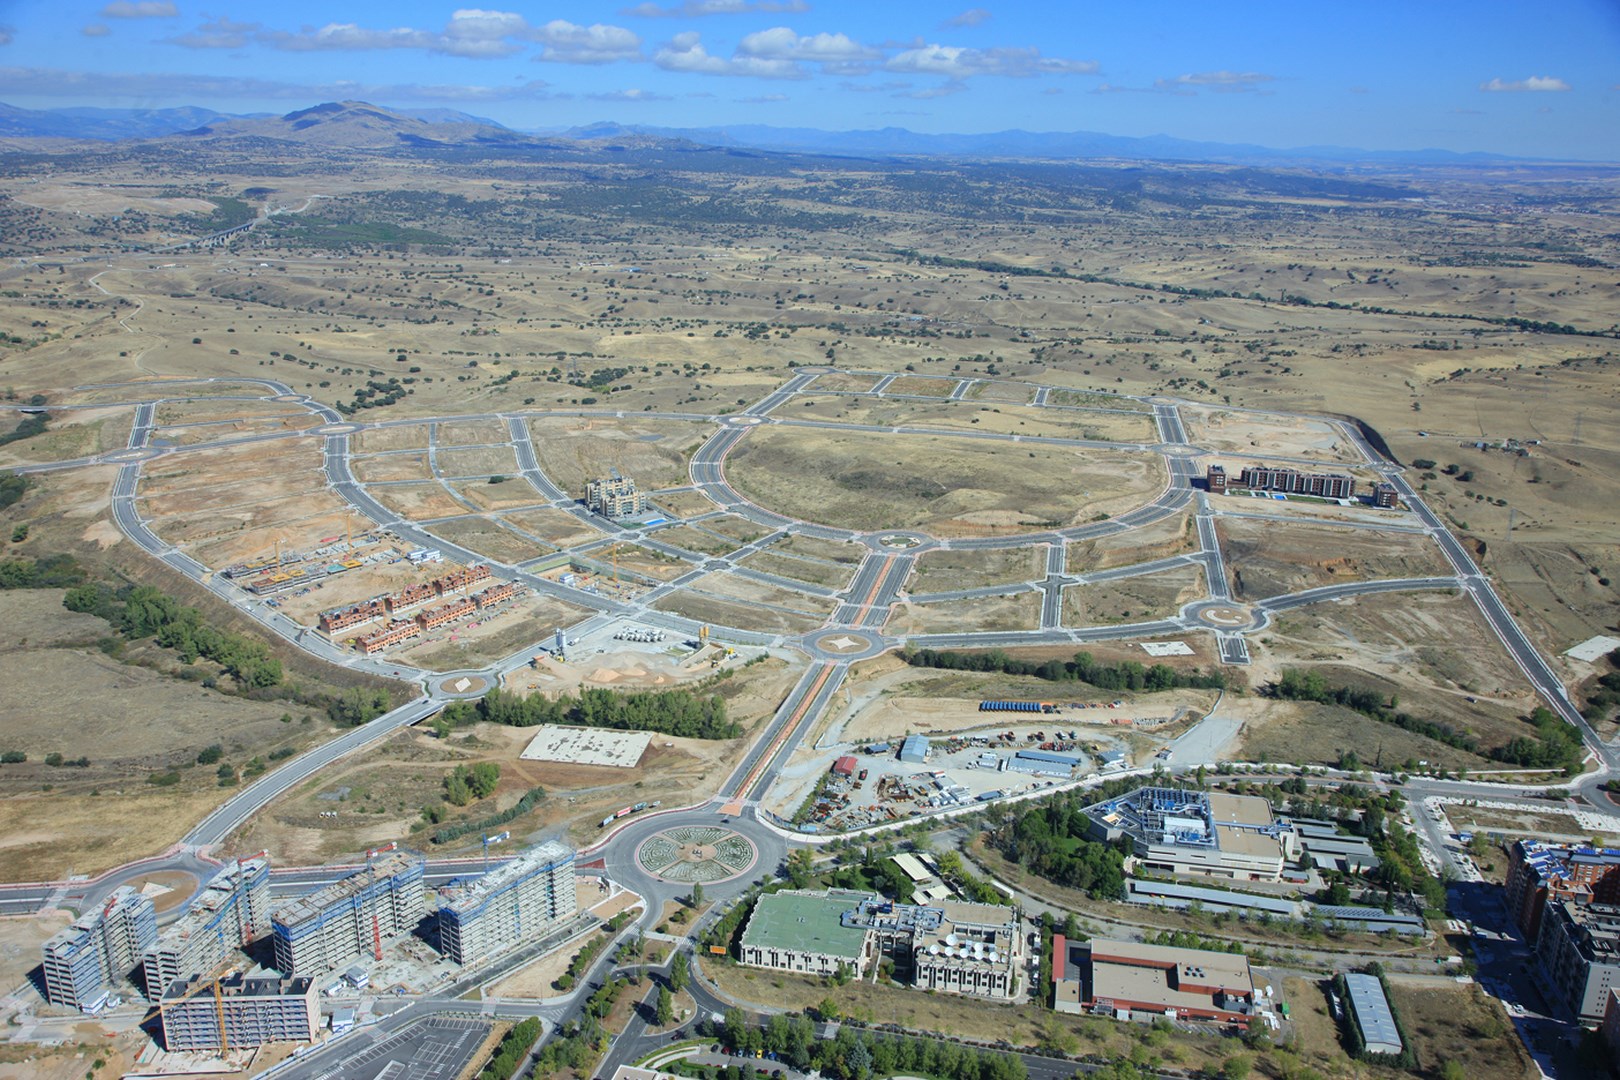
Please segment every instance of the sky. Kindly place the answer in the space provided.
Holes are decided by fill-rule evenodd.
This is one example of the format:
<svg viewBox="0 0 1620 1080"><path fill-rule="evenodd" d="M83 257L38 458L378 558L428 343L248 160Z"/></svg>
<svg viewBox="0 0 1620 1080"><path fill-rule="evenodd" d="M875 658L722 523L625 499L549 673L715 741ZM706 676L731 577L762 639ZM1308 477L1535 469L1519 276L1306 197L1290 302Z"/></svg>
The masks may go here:
<svg viewBox="0 0 1620 1080"><path fill-rule="evenodd" d="M1085 131L1291 147L1333 145L1373 149L1443 149L1620 162L1620 0L1378 0L1334 4L1261 0L633 0L622 2L492 3L479 9L422 1L202 0L0 0L0 101L27 108L204 106L223 112L285 112L330 100L352 99L405 108L448 107L524 130L554 130L600 121L675 127L753 124L838 130L902 127L920 132Z"/></svg>

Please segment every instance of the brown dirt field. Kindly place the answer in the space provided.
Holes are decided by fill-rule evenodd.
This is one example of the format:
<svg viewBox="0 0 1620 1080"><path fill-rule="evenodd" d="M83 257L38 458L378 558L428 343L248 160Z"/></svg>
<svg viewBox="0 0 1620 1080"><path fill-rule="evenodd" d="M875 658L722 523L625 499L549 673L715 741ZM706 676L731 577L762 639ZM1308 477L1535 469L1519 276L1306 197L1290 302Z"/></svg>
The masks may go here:
<svg viewBox="0 0 1620 1080"><path fill-rule="evenodd" d="M535 542L499 525L494 518L470 517L443 522L434 527L434 533L446 540L466 548L495 561L512 564L528 561L555 552L557 548Z"/></svg>
<svg viewBox="0 0 1620 1080"><path fill-rule="evenodd" d="M556 980L565 974L574 959L590 941L607 937L604 933L598 931L543 956L487 989L488 996L510 998L542 999L563 993L556 986Z"/></svg>
<svg viewBox="0 0 1620 1080"><path fill-rule="evenodd" d="M1024 404L1033 399L1036 389L1030 385L992 380L987 380L976 384L966 395L972 400L1012 404Z"/></svg>
<svg viewBox="0 0 1620 1080"><path fill-rule="evenodd" d="M1034 629L1039 625L1041 602L1040 593L1024 593L1016 595L922 604L906 602L897 605L884 628L885 632L905 635L978 631Z"/></svg>
<svg viewBox="0 0 1620 1080"><path fill-rule="evenodd" d="M351 457L351 465L355 478L364 483L395 481L431 481L433 477L425 452L419 452Z"/></svg>
<svg viewBox="0 0 1620 1080"><path fill-rule="evenodd" d="M1046 546L980 550L930 550L917 558L913 574L906 584L906 591L911 594L943 592L1045 578Z"/></svg>
<svg viewBox="0 0 1620 1080"><path fill-rule="evenodd" d="M405 519L418 521L469 513L469 508L456 500L438 483L429 483L378 487L368 490L370 494L385 506Z"/></svg>
<svg viewBox="0 0 1620 1080"><path fill-rule="evenodd" d="M263 522L262 527L224 533L204 538L200 535L206 527L206 519L178 521L169 528L195 532L199 538L188 543L189 554L207 567L218 569L261 558L273 558L277 538L282 542L283 550L306 550L323 545L333 537L341 537L350 529L357 547L362 547L362 531L372 524L334 496L324 492L298 501L284 500L266 508L252 520ZM372 549L368 544L361 553Z"/></svg>
<svg viewBox="0 0 1620 1080"><path fill-rule="evenodd" d="M751 604L785 608L795 612L825 617L831 614L835 603L821 597L760 582L731 573L722 571L704 576L696 580L691 587L707 594Z"/></svg>
<svg viewBox="0 0 1620 1080"><path fill-rule="evenodd" d="M1444 804L1443 809L1453 831L1467 831L1483 834L1500 831L1510 837L1520 835L1549 839L1568 838L1573 842L1588 843L1597 838L1600 846L1612 846L1620 836L1620 829L1608 833L1582 829L1574 815L1553 810L1537 813L1504 810L1463 804Z"/></svg>
<svg viewBox="0 0 1620 1080"><path fill-rule="evenodd" d="M768 534L768 530L746 519L736 515L725 515L703 521L700 528L729 537L741 545L750 543Z"/></svg>
<svg viewBox="0 0 1620 1080"><path fill-rule="evenodd" d="M819 560L797 558L778 554L777 549L782 545L776 545L765 551L750 556L739 564L761 571L834 589L843 589L853 577L853 568L847 564L832 564Z"/></svg>
<svg viewBox="0 0 1620 1080"><path fill-rule="evenodd" d="M73 920L72 914L65 911L51 911L29 916L13 916L0 918L0 984L9 990L20 985L41 962L40 946L57 932L67 927Z"/></svg>
<svg viewBox="0 0 1620 1080"><path fill-rule="evenodd" d="M642 489L650 491L684 484L689 481L687 462L692 452L714 429L703 422L620 419L540 418L529 420L532 441L543 473L566 492L583 498L586 481L607 475L614 466L625 476L634 479Z"/></svg>
<svg viewBox="0 0 1620 1080"><path fill-rule="evenodd" d="M358 454L370 454L388 451L426 449L428 445L428 426L424 423L372 428L368 428L350 436L351 449Z"/></svg>
<svg viewBox="0 0 1620 1080"><path fill-rule="evenodd" d="M567 547L599 539L605 533L560 510L543 509L514 512L503 515L525 530L560 547Z"/></svg>
<svg viewBox="0 0 1620 1080"><path fill-rule="evenodd" d="M711 535L703 529L710 523L704 522L695 525L684 525L666 529L660 529L655 535L657 539L685 550L707 555L724 555L744 545L733 540Z"/></svg>
<svg viewBox="0 0 1620 1080"><path fill-rule="evenodd" d="M320 419L308 413L301 412L280 418L243 419L222 423L197 426L158 428L152 432L153 445L189 446L222 440L252 436L304 432L323 423Z"/></svg>
<svg viewBox="0 0 1620 1080"><path fill-rule="evenodd" d="M142 875L130 880L128 884L143 892L149 885L165 890L154 898L154 908L160 916L184 905L201 883L194 875L178 871L159 871Z"/></svg>
<svg viewBox="0 0 1620 1080"><path fill-rule="evenodd" d="M1355 449L1329 425L1320 421L1190 406L1183 406L1180 411L1189 442L1219 454L1240 457L1248 454L1262 459L1270 454L1359 464L1363 460Z"/></svg>
<svg viewBox="0 0 1620 1080"><path fill-rule="evenodd" d="M164 401L156 407L155 424L160 427L216 423L222 421L287 417L296 415L313 418L314 414L302 408L262 397L250 401L237 398L200 397ZM257 390L262 394L268 392L262 387Z"/></svg>
<svg viewBox="0 0 1620 1080"><path fill-rule="evenodd" d="M856 393L869 392L882 376L844 372L835 372L818 376L811 385L812 391L842 391Z"/></svg>
<svg viewBox="0 0 1620 1080"><path fill-rule="evenodd" d="M1226 517L1217 520L1217 529L1235 597L1248 602L1340 582L1410 577L1445 576L1452 572L1436 544L1426 536L1401 533L1371 533L1352 529L1292 524L1280 527L1274 523Z"/></svg>
<svg viewBox="0 0 1620 1080"><path fill-rule="evenodd" d="M1157 432L1149 416L1139 413L1063 410L976 400L971 397L967 400L940 400L937 404L886 398L854 398L838 396L804 399L790 411L778 410L781 419L812 419L884 426L910 426L968 431L984 431L1025 436L1135 443L1157 442Z"/></svg>
<svg viewBox="0 0 1620 1080"><path fill-rule="evenodd" d="M1095 584L1070 586L1063 591L1063 621L1066 626L1110 625L1173 616L1187 603L1206 596L1204 576L1200 566L1187 566L1151 575Z"/></svg>
<svg viewBox="0 0 1620 1080"><path fill-rule="evenodd" d="M1148 456L1061 450L1012 444L987 446L943 436L895 436L777 427L756 429L731 453L727 475L737 488L759 504L793 518L860 530L917 527L943 535L971 535L991 529L1044 527L1052 523L1072 524L1128 510L1151 500L1163 488L1162 462Z"/></svg>

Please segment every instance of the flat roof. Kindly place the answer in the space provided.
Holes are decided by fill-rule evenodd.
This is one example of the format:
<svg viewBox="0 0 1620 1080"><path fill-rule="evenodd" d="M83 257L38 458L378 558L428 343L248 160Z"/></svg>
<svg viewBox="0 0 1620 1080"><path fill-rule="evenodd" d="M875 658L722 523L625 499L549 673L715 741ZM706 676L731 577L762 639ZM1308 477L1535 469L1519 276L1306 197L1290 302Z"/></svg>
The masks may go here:
<svg viewBox="0 0 1620 1080"><path fill-rule="evenodd" d="M1219 849L1222 853L1271 858L1282 858L1284 854L1282 842L1276 837L1249 829L1217 823L1215 831Z"/></svg>
<svg viewBox="0 0 1620 1080"><path fill-rule="evenodd" d="M1211 792L1208 796L1208 804L1211 817L1216 824L1237 824L1252 827L1270 826L1276 822L1270 803L1264 798L1257 796L1236 795L1222 792Z"/></svg>
<svg viewBox="0 0 1620 1080"><path fill-rule="evenodd" d="M1101 983L1099 969L1114 970L1128 967L1171 966L1183 971L1190 967L1201 969L1200 984L1245 993L1252 993L1253 985L1247 958L1241 954L1208 951L1106 939L1095 939L1090 943L1094 979ZM1099 985L1095 995L1104 996Z"/></svg>
<svg viewBox="0 0 1620 1080"><path fill-rule="evenodd" d="M901 853L894 856L892 860L913 882L925 881L935 876L934 872L916 855L911 853Z"/></svg>
<svg viewBox="0 0 1620 1080"><path fill-rule="evenodd" d="M1401 1048L1403 1043L1397 1028L1380 980L1372 975L1361 973L1347 973L1344 977L1349 997L1364 1038L1369 1045L1379 1044Z"/></svg>
<svg viewBox="0 0 1620 1080"><path fill-rule="evenodd" d="M401 851L390 854L307 896L291 900L273 910L272 920L289 927L316 917L328 907L348 899L379 883L416 870L415 877L420 878L423 867L421 856Z"/></svg>
<svg viewBox="0 0 1620 1080"><path fill-rule="evenodd" d="M846 890L832 890L822 893L786 890L760 896L740 940L743 946L809 952L855 960L861 956L866 938L865 927L845 927L841 916L862 901L874 899L868 894Z"/></svg>
<svg viewBox="0 0 1620 1080"><path fill-rule="evenodd" d="M530 849L493 870L463 885L441 889L439 910L451 909L461 915L473 909L490 897L530 874L549 868L560 862L566 862L571 867L575 857L575 851L556 841L547 841Z"/></svg>

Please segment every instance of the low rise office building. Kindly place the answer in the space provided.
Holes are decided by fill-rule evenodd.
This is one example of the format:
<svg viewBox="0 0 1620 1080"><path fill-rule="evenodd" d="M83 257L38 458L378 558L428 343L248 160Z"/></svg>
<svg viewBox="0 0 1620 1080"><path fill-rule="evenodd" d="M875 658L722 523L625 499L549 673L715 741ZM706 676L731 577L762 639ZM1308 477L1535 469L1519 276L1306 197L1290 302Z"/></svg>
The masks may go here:
<svg viewBox="0 0 1620 1080"><path fill-rule="evenodd" d="M1244 955L1099 939L1087 943L1071 942L1063 935L1053 935L1054 1009L1065 1014L1093 1013L1122 1019L1157 1018L1209 1021L1246 1029L1254 1010L1254 985L1248 962Z"/></svg>

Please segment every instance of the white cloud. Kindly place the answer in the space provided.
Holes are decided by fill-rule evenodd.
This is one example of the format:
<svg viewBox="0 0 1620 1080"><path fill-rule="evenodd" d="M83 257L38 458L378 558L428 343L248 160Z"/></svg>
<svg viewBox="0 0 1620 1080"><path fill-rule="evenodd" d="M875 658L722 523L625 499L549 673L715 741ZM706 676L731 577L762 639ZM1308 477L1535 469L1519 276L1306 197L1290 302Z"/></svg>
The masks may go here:
<svg viewBox="0 0 1620 1080"><path fill-rule="evenodd" d="M700 35L694 31L686 31L678 34L658 49L653 58L654 63L662 69L675 72L782 79L795 79L807 77L807 71L798 63L789 59L741 55L728 58L714 56L708 53L701 43Z"/></svg>
<svg viewBox="0 0 1620 1080"><path fill-rule="evenodd" d="M1156 80L1155 87L1162 90L1173 90L1187 88L1200 88L1223 93L1253 92L1259 85L1275 81L1275 76L1256 72L1237 72L1224 70L1185 74L1172 79Z"/></svg>
<svg viewBox="0 0 1620 1080"><path fill-rule="evenodd" d="M893 72L942 76L957 79L978 75L1022 77L1040 74L1095 74L1099 69L1098 63L1042 56L1038 48L1000 47L981 50L933 44L901 50L882 66Z"/></svg>
<svg viewBox="0 0 1620 1080"><path fill-rule="evenodd" d="M947 28L961 28L978 26L992 19L992 13L984 8L970 8L946 20L943 26Z"/></svg>
<svg viewBox="0 0 1620 1080"><path fill-rule="evenodd" d="M102 37L106 36L110 33L110 29L106 24L98 23L90 23L81 28L81 34L86 37Z"/></svg>
<svg viewBox="0 0 1620 1080"><path fill-rule="evenodd" d="M584 95L590 100L628 103L638 103L673 100L670 96L636 88L591 94Z"/></svg>
<svg viewBox="0 0 1620 1080"><path fill-rule="evenodd" d="M680 4L667 7L649 1L621 10L620 15L647 18L674 17L701 17L706 16L751 13L802 13L810 10L810 5L804 0L685 0Z"/></svg>
<svg viewBox="0 0 1620 1080"><path fill-rule="evenodd" d="M639 36L625 28L601 24L582 26L558 19L530 32L529 38L546 46L539 60L567 63L596 64L639 58L642 40Z"/></svg>
<svg viewBox="0 0 1620 1080"><path fill-rule="evenodd" d="M559 19L533 27L521 13L480 9L461 9L454 11L443 30L436 31L407 27L388 29L367 29L351 23L330 24L317 30L296 33L256 31L254 40L281 50L298 51L416 49L465 58L486 59L507 57L524 50L526 41L540 44L543 48L537 60L562 63L597 64L640 58L641 38L626 28L600 24L585 26ZM174 43L195 47L227 47L210 43L222 36L206 34L209 23L195 33L174 39Z"/></svg>
<svg viewBox="0 0 1620 1080"><path fill-rule="evenodd" d="M195 30L166 39L168 43L196 49L234 49L241 48L248 44L263 27L257 23L237 23L223 16L199 25ZM89 33L91 28L86 27L85 33Z"/></svg>
<svg viewBox="0 0 1620 1080"><path fill-rule="evenodd" d="M821 33L802 37L788 27L776 27L746 35L740 40L737 51L741 55L821 62L863 60L876 60L882 55L876 50L860 44L843 33Z"/></svg>
<svg viewBox="0 0 1620 1080"><path fill-rule="evenodd" d="M897 98L916 100L930 100L945 97L968 90L967 83L954 79L934 87L909 90L895 93L890 96Z"/></svg>
<svg viewBox="0 0 1620 1080"><path fill-rule="evenodd" d="M1486 92L1561 92L1571 90L1571 86L1561 78L1534 75L1522 80L1507 81L1500 78L1494 78L1480 85L1479 90Z"/></svg>
<svg viewBox="0 0 1620 1080"><path fill-rule="evenodd" d="M9 66L0 66L0 94L35 93L45 96L98 100L133 99L141 102L168 101L193 104L197 99L220 100L274 99L308 103L312 100L361 100L389 102L478 102L550 98L560 96L549 91L546 81L535 80L499 86L448 84L380 84L343 81L310 84L242 77L163 73L109 73Z"/></svg>
<svg viewBox="0 0 1620 1080"><path fill-rule="evenodd" d="M166 0L113 0L102 9L100 14L104 17L129 19L163 17L176 17L179 13L175 4Z"/></svg>
<svg viewBox="0 0 1620 1080"><path fill-rule="evenodd" d="M773 104L790 100L789 95L776 93L735 99L738 103L751 104Z"/></svg>

